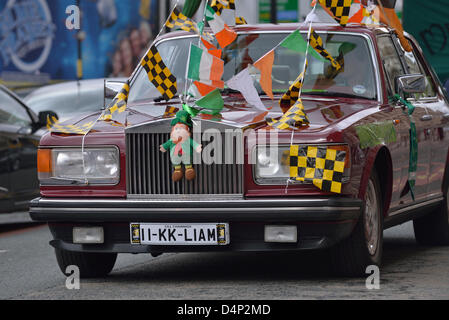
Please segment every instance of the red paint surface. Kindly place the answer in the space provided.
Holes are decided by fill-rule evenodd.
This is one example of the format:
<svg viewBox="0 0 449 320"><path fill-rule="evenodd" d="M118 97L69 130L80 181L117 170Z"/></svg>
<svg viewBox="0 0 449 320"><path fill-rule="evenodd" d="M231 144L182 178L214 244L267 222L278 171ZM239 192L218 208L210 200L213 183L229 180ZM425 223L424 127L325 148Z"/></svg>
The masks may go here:
<svg viewBox="0 0 449 320"><path fill-rule="evenodd" d="M411 203L410 195L401 198L400 194L407 182L409 142L404 136L409 128L409 121L401 109L389 104L383 68L379 69L384 100L380 102L361 99L353 99L336 97L328 101L320 101L303 94L303 102L311 125L300 130L293 136L293 143L344 143L349 145L351 150L351 181L344 185L342 196L348 196L356 198L363 198L370 174L380 148L386 147L389 162L386 168L380 168L379 174L385 175L388 182L385 210L400 207ZM441 192L442 178L445 171L449 145L447 134L449 123L441 120L443 113L449 114L449 108L440 91L435 103L434 120L425 124L428 128L417 121L419 144L431 153L428 162L422 161L420 168L429 175L419 175L417 182L419 190L418 199L424 199L430 195ZM42 187L41 192L43 197L62 197L66 198L89 197L107 197L126 198L126 165L124 128L112 126L106 122L95 127L96 132L89 134L86 140L87 146L114 145L120 148L121 168L121 181L117 186L101 187ZM323 192L310 185L260 186L255 183L252 174L253 170L251 164L245 164L245 193L246 197L323 196L331 195ZM398 138L396 142L362 150L354 127L365 124L390 121L394 123ZM261 117L247 106L240 95L232 95L224 97L226 108L222 119L238 124L249 125L260 122ZM81 136L66 136L55 134L48 134L41 140L41 146L81 146ZM294 31L298 25L265 25L263 26L241 26L236 28L238 32L275 31ZM327 26L315 28L319 30L338 31L347 31L367 34L373 41L376 50L375 32L383 32L360 27ZM156 119L138 112L131 112L128 121L133 125L148 123ZM291 132L281 132L280 143L289 145L291 141ZM160 37L164 39L189 34L183 32L175 32ZM265 134L271 128L258 124L257 134ZM272 112L281 114L280 108L275 103ZM273 105L270 99L262 98L267 107ZM181 106L171 103L159 103L160 106ZM377 51L378 65L382 65ZM424 66L428 68L424 60L420 57ZM245 155L248 161L248 149ZM237 110L239 117L234 117ZM149 104L144 102L140 107ZM94 114L91 119L98 118ZM419 116L420 110L415 112Z"/></svg>

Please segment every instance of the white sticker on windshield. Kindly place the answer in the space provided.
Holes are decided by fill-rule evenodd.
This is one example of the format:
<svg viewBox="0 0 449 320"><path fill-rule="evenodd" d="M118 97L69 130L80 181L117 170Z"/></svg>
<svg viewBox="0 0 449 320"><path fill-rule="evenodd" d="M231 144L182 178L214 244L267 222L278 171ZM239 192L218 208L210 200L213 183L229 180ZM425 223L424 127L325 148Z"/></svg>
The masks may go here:
<svg viewBox="0 0 449 320"><path fill-rule="evenodd" d="M353 87L353 92L356 94L362 95L366 93L367 90L366 89L363 85L358 85Z"/></svg>

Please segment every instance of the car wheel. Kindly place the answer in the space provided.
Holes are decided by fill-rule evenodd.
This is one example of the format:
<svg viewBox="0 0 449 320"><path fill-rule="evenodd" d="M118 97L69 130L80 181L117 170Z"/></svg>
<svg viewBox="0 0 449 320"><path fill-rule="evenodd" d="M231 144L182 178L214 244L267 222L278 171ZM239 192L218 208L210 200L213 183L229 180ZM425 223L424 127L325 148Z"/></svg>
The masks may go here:
<svg viewBox="0 0 449 320"><path fill-rule="evenodd" d="M445 246L449 245L449 187L445 194L444 200L439 207L429 214L413 221L415 237L418 243L424 245L430 245Z"/></svg>
<svg viewBox="0 0 449 320"><path fill-rule="evenodd" d="M73 252L67 251L65 250L55 249L56 256L58 264L64 275L68 266L77 266L80 271L80 278L99 278L107 276L112 270L116 261L117 257L117 253L95 253Z"/></svg>
<svg viewBox="0 0 449 320"><path fill-rule="evenodd" d="M371 265L380 266L382 257L383 243L383 223L380 188L380 184L376 172L374 168L368 183L364 201L365 205L363 212L356 225L350 237L344 240L331 249L331 258L334 271L339 275L353 277L362 276L366 274L366 268Z"/></svg>

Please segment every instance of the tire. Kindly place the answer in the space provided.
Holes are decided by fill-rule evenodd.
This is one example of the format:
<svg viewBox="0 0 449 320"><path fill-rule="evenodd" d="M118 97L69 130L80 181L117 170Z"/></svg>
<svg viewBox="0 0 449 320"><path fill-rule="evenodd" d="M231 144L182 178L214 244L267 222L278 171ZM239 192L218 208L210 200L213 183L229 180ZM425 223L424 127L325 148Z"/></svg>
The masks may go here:
<svg viewBox="0 0 449 320"><path fill-rule="evenodd" d="M380 185L377 173L373 168L368 184L365 197L365 207L350 237L344 240L331 249L331 261L334 272L339 276L353 277L366 276L366 268L371 265L380 267L382 258L383 246L383 226L382 205L380 189Z"/></svg>
<svg viewBox="0 0 449 320"><path fill-rule="evenodd" d="M415 238L418 243L422 245L441 246L448 246L449 244L449 188L446 188L444 200L439 207L429 214L413 221L414 227Z"/></svg>
<svg viewBox="0 0 449 320"><path fill-rule="evenodd" d="M67 267L73 265L78 266L80 273L80 278L102 278L107 276L112 270L116 261L117 257L117 253L94 253L74 252L64 251L66 250L55 249L55 252L58 264L62 272L65 274Z"/></svg>

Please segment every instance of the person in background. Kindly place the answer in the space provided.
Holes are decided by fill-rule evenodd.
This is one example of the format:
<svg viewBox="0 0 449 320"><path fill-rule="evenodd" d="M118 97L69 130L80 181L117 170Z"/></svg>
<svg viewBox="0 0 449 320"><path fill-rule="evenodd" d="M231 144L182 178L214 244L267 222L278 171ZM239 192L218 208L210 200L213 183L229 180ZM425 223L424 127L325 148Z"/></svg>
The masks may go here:
<svg viewBox="0 0 449 320"><path fill-rule="evenodd" d="M132 28L129 35L134 61L134 62L138 62L142 56L142 51L143 45L141 36L140 31L136 28Z"/></svg>
<svg viewBox="0 0 449 320"><path fill-rule="evenodd" d="M151 44L152 39L153 41L153 36L151 28L148 22L144 21L141 21L139 29L141 37L141 44L142 42L143 51L142 56L145 54Z"/></svg>
<svg viewBox="0 0 449 320"><path fill-rule="evenodd" d="M119 50L116 50L113 55L112 60L112 73L108 76L112 78L117 77L123 77L124 75L122 71L122 59L121 54Z"/></svg>
<svg viewBox="0 0 449 320"><path fill-rule="evenodd" d="M131 75L133 71L136 66L133 55L132 47L131 43L129 39L125 37L121 40L119 48L120 50L122 65L122 72L123 76L127 77L131 76Z"/></svg>

